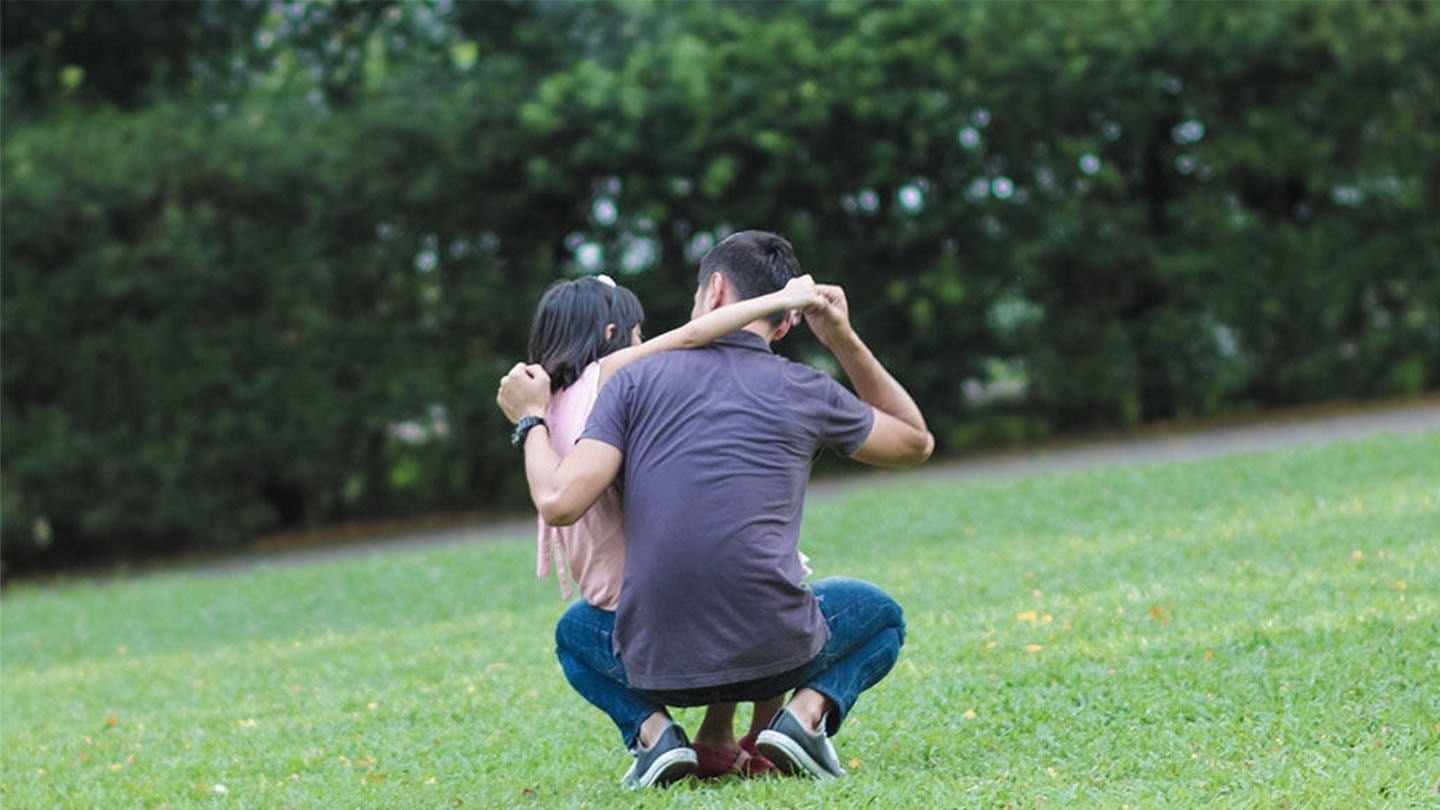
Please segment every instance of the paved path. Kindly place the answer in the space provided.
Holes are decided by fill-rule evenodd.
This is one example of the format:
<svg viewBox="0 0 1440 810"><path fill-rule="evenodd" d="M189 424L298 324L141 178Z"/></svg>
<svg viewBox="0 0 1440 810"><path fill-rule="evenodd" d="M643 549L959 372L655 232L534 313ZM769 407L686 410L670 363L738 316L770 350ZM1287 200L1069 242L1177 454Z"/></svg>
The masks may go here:
<svg viewBox="0 0 1440 810"><path fill-rule="evenodd" d="M866 471L811 483L809 501L838 497L858 487L918 480L929 482L1007 479L1116 466L1196 460L1392 434L1415 434L1440 430L1440 396L1413 401L1367 406L1358 410L1314 409L1261 417L1262 421L1241 425L1177 428L1151 427L1137 435L1057 444L1033 449L933 463L916 470L899 473ZM527 538L534 530L534 517L518 517L471 525L409 531L336 545L273 552L198 565L203 574L224 574L238 571L464 543Z"/></svg>
<svg viewBox="0 0 1440 810"><path fill-rule="evenodd" d="M1151 428L1136 436L1094 440L947 462L898 475L931 480L1013 479L1043 474L1128 465L1190 461L1386 435L1440 431L1440 397L1426 400L1379 406L1362 410L1338 412L1331 410L1296 411L1247 424L1170 429ZM838 490L881 480L875 476L887 474L864 472L836 486ZM897 474L889 473L887 479L896 480Z"/></svg>

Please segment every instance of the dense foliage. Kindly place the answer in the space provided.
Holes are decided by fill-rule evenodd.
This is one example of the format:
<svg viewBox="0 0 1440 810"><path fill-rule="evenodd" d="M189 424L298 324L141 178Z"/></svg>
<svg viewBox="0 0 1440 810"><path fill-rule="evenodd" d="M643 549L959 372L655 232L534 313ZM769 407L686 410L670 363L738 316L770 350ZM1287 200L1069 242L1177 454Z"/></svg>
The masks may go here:
<svg viewBox="0 0 1440 810"><path fill-rule="evenodd" d="M656 332L687 314L697 256L729 230L755 226L785 232L815 275L847 286L860 332L919 399L945 451L1067 430L1327 399L1414 393L1440 384L1440 7L1432 4L985 4L131 3L5 3L3 206L4 561L8 569L122 553L238 542L262 532L353 518L516 502L521 482L492 401L496 377L523 354L532 304L550 280L571 273L610 271L642 295ZM784 351L823 364L817 345L801 336Z"/></svg>

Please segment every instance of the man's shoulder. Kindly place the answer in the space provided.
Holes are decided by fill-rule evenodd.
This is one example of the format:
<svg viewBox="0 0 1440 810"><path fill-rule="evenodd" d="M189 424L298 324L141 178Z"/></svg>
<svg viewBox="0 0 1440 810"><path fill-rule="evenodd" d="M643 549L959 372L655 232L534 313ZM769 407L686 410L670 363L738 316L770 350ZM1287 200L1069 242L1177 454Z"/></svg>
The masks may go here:
<svg viewBox="0 0 1440 810"><path fill-rule="evenodd" d="M670 375L682 374L705 362L705 355L710 347L703 347L695 349L673 349L660 352L633 362L616 372L612 380L623 378L634 380L649 380Z"/></svg>
<svg viewBox="0 0 1440 810"><path fill-rule="evenodd" d="M777 356L777 364L787 381L793 385L809 387L823 387L840 386L839 382L827 371L810 364Z"/></svg>

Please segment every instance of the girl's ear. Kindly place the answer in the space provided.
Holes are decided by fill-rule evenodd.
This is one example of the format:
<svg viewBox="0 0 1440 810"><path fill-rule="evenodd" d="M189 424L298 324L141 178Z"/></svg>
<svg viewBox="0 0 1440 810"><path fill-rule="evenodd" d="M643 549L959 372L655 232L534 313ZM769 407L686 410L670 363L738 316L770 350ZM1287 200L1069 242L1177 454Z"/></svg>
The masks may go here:
<svg viewBox="0 0 1440 810"><path fill-rule="evenodd" d="M612 323L606 325L604 332L604 340L607 344L612 341L616 333L617 329L616 325Z"/></svg>

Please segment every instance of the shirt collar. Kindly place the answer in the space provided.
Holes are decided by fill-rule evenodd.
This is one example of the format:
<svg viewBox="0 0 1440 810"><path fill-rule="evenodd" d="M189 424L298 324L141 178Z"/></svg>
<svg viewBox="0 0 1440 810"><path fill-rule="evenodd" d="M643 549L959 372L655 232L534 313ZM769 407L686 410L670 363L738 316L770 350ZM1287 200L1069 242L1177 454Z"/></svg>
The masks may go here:
<svg viewBox="0 0 1440 810"><path fill-rule="evenodd" d="M743 349L764 351L768 353L773 353L770 343L761 336L747 330L741 329L716 339L713 345L734 347Z"/></svg>

